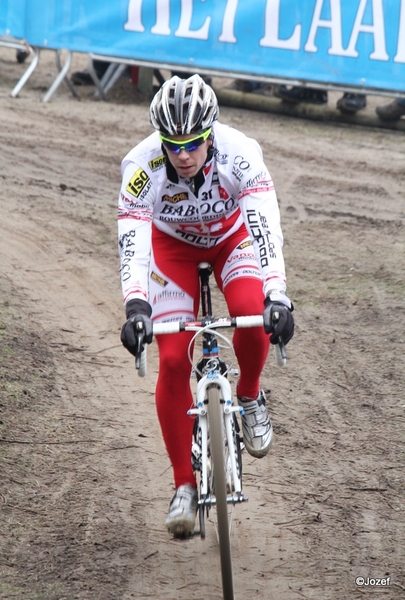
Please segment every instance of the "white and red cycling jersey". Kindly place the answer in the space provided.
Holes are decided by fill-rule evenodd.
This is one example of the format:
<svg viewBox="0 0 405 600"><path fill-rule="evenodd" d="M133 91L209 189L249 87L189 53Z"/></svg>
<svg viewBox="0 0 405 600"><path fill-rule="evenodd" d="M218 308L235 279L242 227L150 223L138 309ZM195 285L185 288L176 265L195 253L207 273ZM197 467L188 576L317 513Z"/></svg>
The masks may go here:
<svg viewBox="0 0 405 600"><path fill-rule="evenodd" d="M188 245L203 249L211 249L220 245L245 226L250 238L245 244L251 255L245 264L247 274L250 266L262 280L264 296L270 292L280 292L280 301L290 306L290 302L285 293L286 286L284 261L282 251L283 238L280 223L280 215L273 181L264 163L261 148L255 140L232 128L217 122L213 126L213 144L209 151L208 159L201 172L192 179L180 178L164 153L158 132L153 133L129 152L122 162L122 185L120 190L118 220L122 289L125 303L129 300L139 298L150 302L151 273L151 268L152 224L163 233L184 243L186 253ZM224 276L224 286L232 274L230 269Z"/></svg>

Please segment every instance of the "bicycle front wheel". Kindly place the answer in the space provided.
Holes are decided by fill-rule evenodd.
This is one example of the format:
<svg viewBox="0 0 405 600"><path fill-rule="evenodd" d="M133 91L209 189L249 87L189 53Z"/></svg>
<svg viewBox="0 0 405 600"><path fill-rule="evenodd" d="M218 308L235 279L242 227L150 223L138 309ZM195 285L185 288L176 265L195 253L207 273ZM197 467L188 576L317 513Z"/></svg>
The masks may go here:
<svg viewBox="0 0 405 600"><path fill-rule="evenodd" d="M223 596L224 600L234 600L233 579L230 540L230 530L228 517L227 494L227 488L223 413L221 406L221 393L218 387L211 385L208 389L208 410L213 476L213 483L216 502L217 521L223 591Z"/></svg>

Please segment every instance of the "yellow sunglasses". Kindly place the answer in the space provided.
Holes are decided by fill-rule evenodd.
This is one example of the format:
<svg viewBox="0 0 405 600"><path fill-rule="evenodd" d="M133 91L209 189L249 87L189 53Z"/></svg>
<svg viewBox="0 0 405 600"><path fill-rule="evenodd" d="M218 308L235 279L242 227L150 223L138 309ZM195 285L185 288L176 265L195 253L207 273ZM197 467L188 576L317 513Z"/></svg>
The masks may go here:
<svg viewBox="0 0 405 600"><path fill-rule="evenodd" d="M179 154L183 149L187 152L192 152L198 149L208 138L211 133L212 129L211 127L202 133L188 140L176 141L166 137L160 134L160 138L164 146L171 152L175 154Z"/></svg>

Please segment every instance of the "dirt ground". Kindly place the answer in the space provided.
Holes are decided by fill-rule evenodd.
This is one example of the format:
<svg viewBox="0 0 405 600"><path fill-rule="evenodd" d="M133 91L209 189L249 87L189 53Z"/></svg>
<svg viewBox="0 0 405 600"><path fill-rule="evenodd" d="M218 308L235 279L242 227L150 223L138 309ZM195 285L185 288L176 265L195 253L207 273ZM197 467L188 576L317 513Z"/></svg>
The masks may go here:
<svg viewBox="0 0 405 600"><path fill-rule="evenodd" d="M77 102L63 85L47 105L40 101L56 74L51 51L42 58L40 66L15 100L9 94L28 65L17 64L13 50L0 50L0 341L0 520L0 600L221 600L218 550L213 526L208 529L206 540L173 541L164 529L164 520L173 489L170 466L161 440L155 412L156 346L149 348L149 373L143 380L135 376L131 356L120 346L119 333L124 317L119 281L116 230L116 204L120 181L120 161L129 149L149 133L148 107L125 78L110 93L110 102L95 101L90 88L80 90L83 99ZM232 537L236 600L303 600L396 599L405 598L405 489L404 485L405 365L405 134L398 132L315 123L284 116L223 107L220 119L259 139L278 191L284 230L289 294L295 303L296 334L288 349L288 365L280 370L270 356L263 378L276 434L272 451L264 460L244 459L245 491L251 500L237 509ZM389 578L384 587L356 586L356 578ZM222 301L214 292L219 317L225 314ZM84 66L85 58L77 55L73 68Z"/></svg>

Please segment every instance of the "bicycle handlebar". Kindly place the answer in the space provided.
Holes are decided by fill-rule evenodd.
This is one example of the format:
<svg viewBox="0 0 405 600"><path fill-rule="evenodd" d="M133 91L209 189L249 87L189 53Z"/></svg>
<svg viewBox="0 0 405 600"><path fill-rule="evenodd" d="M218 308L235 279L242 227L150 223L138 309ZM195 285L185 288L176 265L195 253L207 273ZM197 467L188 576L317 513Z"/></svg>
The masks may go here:
<svg viewBox="0 0 405 600"><path fill-rule="evenodd" d="M263 315L253 315L251 316L243 316L231 318L228 317L215 319L189 322L179 322L157 323L153 324L153 335L158 335L171 334L188 331L197 331L221 328L240 328L263 327ZM276 362L278 366L285 366L286 362L286 354L285 345L281 337L279 343L274 345L274 350ZM137 368L138 373L142 378L146 373L146 346L140 356Z"/></svg>
<svg viewBox="0 0 405 600"><path fill-rule="evenodd" d="M205 325L203 321L191 322L158 323L153 325L153 335L176 333L184 331L197 331L202 329L231 328L240 328L263 327L263 315L254 315L252 316L243 316L231 318L225 318L213 319L209 324ZM286 354L285 345L281 337L279 343L274 345L275 358L278 366L285 366L286 362Z"/></svg>
<svg viewBox="0 0 405 600"><path fill-rule="evenodd" d="M201 321L189 322L174 322L153 324L153 334L156 335L177 333L185 331L197 331L205 328L209 329L224 328L243 328L263 326L263 319L262 315L256 315L252 316L244 316L232 318L223 318L213 319L208 322Z"/></svg>

